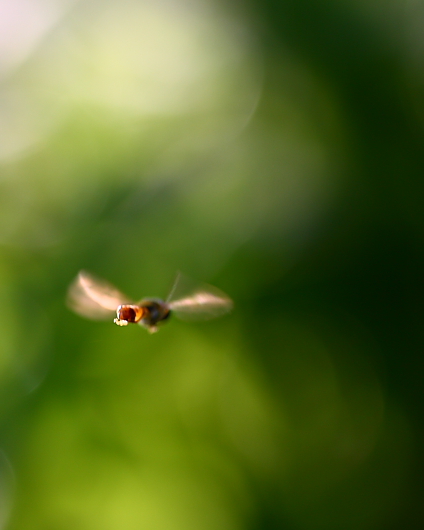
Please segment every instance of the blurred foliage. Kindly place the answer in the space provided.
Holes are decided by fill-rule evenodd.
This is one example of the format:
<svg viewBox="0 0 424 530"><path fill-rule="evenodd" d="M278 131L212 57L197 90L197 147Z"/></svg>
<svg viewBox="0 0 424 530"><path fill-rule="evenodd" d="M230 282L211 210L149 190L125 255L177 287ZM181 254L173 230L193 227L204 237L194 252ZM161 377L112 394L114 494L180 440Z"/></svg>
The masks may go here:
<svg viewBox="0 0 424 530"><path fill-rule="evenodd" d="M424 524L422 509L423 306L424 224L423 193L423 106L424 10L420 2L337 2L330 0L267 0L226 4L211 0L123 0L4 1L0 2L0 298L3 309L0 332L0 528L11 530L123 529L178 530L418 529ZM66 289L81 268L94 272L133 297L166 296L177 269L222 288L236 301L232 315L208 323L185 323L173 318L154 336L137 326L123 327L83 320L65 308Z"/></svg>

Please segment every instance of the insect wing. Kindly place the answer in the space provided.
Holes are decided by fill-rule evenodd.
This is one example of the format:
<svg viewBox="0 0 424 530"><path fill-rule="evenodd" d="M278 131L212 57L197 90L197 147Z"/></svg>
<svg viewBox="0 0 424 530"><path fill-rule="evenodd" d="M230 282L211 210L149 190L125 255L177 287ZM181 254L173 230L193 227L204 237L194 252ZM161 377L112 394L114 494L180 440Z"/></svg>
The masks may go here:
<svg viewBox="0 0 424 530"><path fill-rule="evenodd" d="M125 303L130 303L129 299L114 287L110 284L103 280L99 279L84 271L81 271L68 290L68 295L67 299L68 305L71 309L82 316L92 319L100 320L110 318L113 313L115 313L118 306Z"/></svg>
<svg viewBox="0 0 424 530"><path fill-rule="evenodd" d="M207 320L221 316L231 311L233 307L233 302L224 292L210 285L198 283L180 274L176 278L176 283L173 288L171 300L167 302L171 310L182 320ZM180 296L181 291L187 292L184 296Z"/></svg>

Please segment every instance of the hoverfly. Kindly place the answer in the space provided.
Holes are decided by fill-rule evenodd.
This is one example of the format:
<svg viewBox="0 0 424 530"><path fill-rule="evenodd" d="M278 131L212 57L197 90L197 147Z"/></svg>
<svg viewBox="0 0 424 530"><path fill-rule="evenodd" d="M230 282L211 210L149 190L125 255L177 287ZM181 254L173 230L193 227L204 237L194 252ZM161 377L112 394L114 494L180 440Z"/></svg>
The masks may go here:
<svg viewBox="0 0 424 530"><path fill-rule="evenodd" d="M155 298L147 298L135 303L106 281L97 278L82 270L68 289L68 304L71 309L80 315L92 319L99 320L108 319L115 313L114 323L120 326L126 326L131 323L139 324L147 329L151 333L158 331L158 325L168 319L173 312L182 319L209 319L223 315L231 310L233 306L233 302L225 293L214 287L204 284L192 285L185 296L175 299L173 298L181 283L191 283L188 279L178 274L171 292L166 301Z"/></svg>

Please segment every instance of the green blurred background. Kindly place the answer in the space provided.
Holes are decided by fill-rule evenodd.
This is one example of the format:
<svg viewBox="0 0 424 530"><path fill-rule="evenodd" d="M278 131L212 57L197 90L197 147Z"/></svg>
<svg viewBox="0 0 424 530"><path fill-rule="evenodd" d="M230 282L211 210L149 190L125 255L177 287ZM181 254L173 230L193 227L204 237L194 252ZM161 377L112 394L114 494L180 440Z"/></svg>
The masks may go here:
<svg viewBox="0 0 424 530"><path fill-rule="evenodd" d="M252 0L227 3L216 0L0 0L0 476L0 529L17 530L247 530L418 529L424 526L422 463L424 238L424 4L418 1ZM133 297L166 296L177 270L220 287L236 301L233 314L215 321L191 324L172 319L154 336L137 326L122 327L84 320L65 308L67 286L83 267L113 283Z"/></svg>

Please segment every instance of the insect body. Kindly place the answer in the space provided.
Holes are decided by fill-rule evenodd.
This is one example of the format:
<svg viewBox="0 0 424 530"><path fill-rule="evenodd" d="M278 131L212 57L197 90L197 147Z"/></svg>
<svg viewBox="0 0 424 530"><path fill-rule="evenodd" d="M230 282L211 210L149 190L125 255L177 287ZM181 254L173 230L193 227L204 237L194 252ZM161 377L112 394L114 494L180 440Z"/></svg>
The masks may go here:
<svg viewBox="0 0 424 530"><path fill-rule="evenodd" d="M137 323L148 329L152 333L158 330L158 324L168 319L173 312L182 319L205 319L214 318L229 312L233 305L231 299L222 292L211 286L199 284L195 286L191 285L187 295L173 300L173 296L180 284L190 282L187 278L182 280L182 276L178 275L170 296L166 302L155 298L146 298L137 303L132 302L123 294L105 281L96 278L85 271L81 271L70 287L68 293L68 304L74 311L83 316L93 319L103 319L110 318L112 314L116 312L115 325L126 326L131 323Z"/></svg>
<svg viewBox="0 0 424 530"><path fill-rule="evenodd" d="M122 326L128 325L128 323L139 323L146 327L150 330L155 329L155 325L160 322L167 319L170 315L171 311L169 304L157 299L144 299L138 305L127 304L119 305L116 311L117 315L114 321L117 325Z"/></svg>

